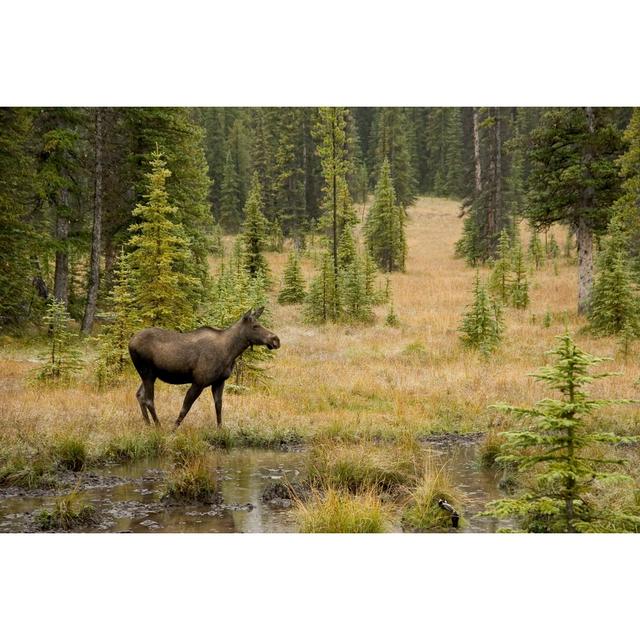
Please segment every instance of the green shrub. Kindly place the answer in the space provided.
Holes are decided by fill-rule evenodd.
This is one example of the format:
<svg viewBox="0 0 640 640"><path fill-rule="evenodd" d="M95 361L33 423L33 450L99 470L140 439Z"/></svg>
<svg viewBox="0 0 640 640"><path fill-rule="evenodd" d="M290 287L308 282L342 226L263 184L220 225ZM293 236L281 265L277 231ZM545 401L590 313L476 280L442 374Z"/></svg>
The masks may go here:
<svg viewBox="0 0 640 640"><path fill-rule="evenodd" d="M53 450L55 459L59 467L72 471L81 471L86 466L88 455L85 441L74 435L65 435L58 438L54 444Z"/></svg>

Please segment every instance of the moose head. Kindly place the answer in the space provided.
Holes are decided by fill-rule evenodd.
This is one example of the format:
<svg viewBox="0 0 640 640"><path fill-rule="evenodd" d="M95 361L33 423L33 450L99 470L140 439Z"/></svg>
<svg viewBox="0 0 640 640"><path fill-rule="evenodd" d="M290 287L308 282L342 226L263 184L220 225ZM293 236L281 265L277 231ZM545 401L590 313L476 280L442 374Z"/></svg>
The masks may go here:
<svg viewBox="0 0 640 640"><path fill-rule="evenodd" d="M271 350L280 348L280 339L275 334L259 324L258 319L264 311L264 306L254 310L249 310L241 317L241 325L243 329L243 334L250 344L256 346L265 346Z"/></svg>

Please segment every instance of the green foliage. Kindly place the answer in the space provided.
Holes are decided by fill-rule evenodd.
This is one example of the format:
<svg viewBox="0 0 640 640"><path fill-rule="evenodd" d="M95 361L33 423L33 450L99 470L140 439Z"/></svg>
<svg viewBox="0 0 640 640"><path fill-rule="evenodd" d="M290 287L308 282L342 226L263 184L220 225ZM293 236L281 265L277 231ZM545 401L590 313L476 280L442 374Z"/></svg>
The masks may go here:
<svg viewBox="0 0 640 640"><path fill-rule="evenodd" d="M283 277L283 285L278 297L279 304L295 304L302 303L305 298L305 284L300 267L298 255L296 250L292 250L289 254Z"/></svg>
<svg viewBox="0 0 640 640"><path fill-rule="evenodd" d="M246 217L243 224L244 262L244 267L252 278L259 277L268 282L270 271L264 253L267 242L267 230L268 222L263 213L261 189L258 175L254 173L244 212Z"/></svg>
<svg viewBox="0 0 640 640"><path fill-rule="evenodd" d="M82 470L86 465L88 458L88 452L85 440L72 434L68 434L60 437L56 440L54 447L54 457L58 465L63 468L68 470L77 472Z"/></svg>
<svg viewBox="0 0 640 640"><path fill-rule="evenodd" d="M632 279L632 271L627 246L627 235L621 218L617 216L610 221L607 235L603 240L603 246L598 258L598 270L591 300L590 317L591 327L595 333L602 335L618 335L624 331L628 337L640 337L640 299Z"/></svg>
<svg viewBox="0 0 640 640"><path fill-rule="evenodd" d="M22 108L1 108L0 113L0 193L0 327L9 324L16 324L28 315L33 294L31 279L33 275L31 260L34 250L35 233L28 223L28 211L29 198L35 177L34 161L28 152L29 135L32 124L31 110Z"/></svg>
<svg viewBox="0 0 640 640"><path fill-rule="evenodd" d="M512 263L512 240L511 235L507 229L503 229L500 235L497 258L495 262L489 279L488 288L502 303L508 303L510 296L510 278Z"/></svg>
<svg viewBox="0 0 640 640"><path fill-rule="evenodd" d="M157 326L165 328L191 329L195 325L197 301L201 298L198 279L192 275L190 265L193 255L190 249L190 244L182 224L174 221L177 214L177 208L171 205L165 183L170 174L160 151L152 153L151 172L147 174L147 192L144 203L139 203L132 213L139 221L130 226L132 235L128 242L129 252L126 262L131 276L137 318L146 326Z"/></svg>
<svg viewBox="0 0 640 640"><path fill-rule="evenodd" d="M573 107L548 110L542 117L539 127L532 132L528 155L532 164L529 180L530 187L526 213L535 226L547 226L555 222L571 224L575 229L583 219L589 228L597 232L605 231L610 215L610 207L619 192L619 175L615 161L621 149L620 135L611 119L611 111L603 108L593 109L594 126L591 132L586 108ZM591 199L585 200L584 195L587 188L591 191Z"/></svg>
<svg viewBox="0 0 640 640"><path fill-rule="evenodd" d="M80 351L74 345L74 335L69 327L70 317L63 302L52 298L47 307L43 320L49 328L48 339L48 350L43 365L36 369L34 373L34 378L37 382L48 383L68 383L82 367Z"/></svg>
<svg viewBox="0 0 640 640"><path fill-rule="evenodd" d="M389 164L389 171L393 176L395 191L399 203L403 208L412 204L415 200L417 189L415 170L411 147L411 127L405 110L400 108L383 108L376 109L372 130L374 154L374 179L378 183L383 175L385 162Z"/></svg>
<svg viewBox="0 0 640 640"><path fill-rule="evenodd" d="M128 350L128 343L136 331L141 328L141 324L136 316L134 282L127 255L123 251L120 255L114 273L114 284L110 295L111 309L110 321L103 329L98 337L98 363L96 375L99 386L102 387L121 378L126 371L131 369L131 362Z"/></svg>
<svg viewBox="0 0 640 640"><path fill-rule="evenodd" d="M544 398L532 408L519 408L506 405L496 405L498 409L510 412L525 419L528 429L504 433L503 455L498 457L497 461L515 465L521 471L530 470L533 475L529 487L514 498L504 499L489 503L486 515L519 518L524 528L529 531L556 532L591 531L614 526L636 529L640 526L640 518L598 508L590 498L599 483L615 480L622 480L627 477L610 470L624 463L621 459L607 457L599 451L604 447L632 441L613 433L596 432L587 427L586 419L598 408L622 401L592 399L584 388L594 380L615 374L589 374L591 367L605 360L582 351L567 334L558 337L558 346L549 353L555 357L555 364L543 368L533 376L561 395L560 399Z"/></svg>
<svg viewBox="0 0 640 640"><path fill-rule="evenodd" d="M547 257L552 258L550 259L556 260L560 255L560 248L554 234L551 234L548 239L548 242L546 246L546 251Z"/></svg>
<svg viewBox="0 0 640 640"><path fill-rule="evenodd" d="M372 310L373 300L370 283L367 283L367 274L365 270L364 259L356 254L345 268L341 276L341 308L343 321L369 323L374 319Z"/></svg>
<svg viewBox="0 0 640 640"><path fill-rule="evenodd" d="M311 281L306 299L305 316L308 321L315 324L323 324L329 321L335 322L340 318L341 312L340 301L336 296L335 274L330 253L325 250L320 257L320 266L316 275Z"/></svg>
<svg viewBox="0 0 640 640"><path fill-rule="evenodd" d="M541 241L538 232L532 228L528 249L528 257L530 261L535 268L537 270L544 266L545 258L545 252Z"/></svg>
<svg viewBox="0 0 640 640"><path fill-rule="evenodd" d="M526 266L521 244L517 236L512 249L512 271L509 283L509 304L515 308L520 309L525 309L529 304L527 272Z"/></svg>
<svg viewBox="0 0 640 640"><path fill-rule="evenodd" d="M238 238L232 255L228 261L221 264L217 277L213 281L209 298L210 303L203 316L202 322L217 328L225 328L238 321L247 310L267 305L267 284L261 271L251 278L245 266L247 262L244 250L243 238ZM265 385L269 379L265 367L275 355L265 347L258 346L247 349L237 360L234 374L227 384L228 390L240 392L256 385ZM267 325L269 318L269 312L266 308L260 320Z"/></svg>
<svg viewBox="0 0 640 640"><path fill-rule="evenodd" d="M504 324L502 318L502 312L498 301L490 297L480 279L479 274L476 274L473 293L473 301L467 308L460 329L462 342L468 347L479 350L486 357L495 350L501 341L504 330Z"/></svg>
<svg viewBox="0 0 640 640"><path fill-rule="evenodd" d="M396 202L396 197L392 179L390 163L386 160L381 164L380 177L376 186L374 203L369 210L365 225L365 231L368 248L379 267L389 272L399 270L404 271L407 249L405 230L405 212Z"/></svg>
<svg viewBox="0 0 640 640"><path fill-rule="evenodd" d="M385 318L385 325L391 327L399 327L400 323L399 319L395 311L394 307L393 300L390 301L387 314Z"/></svg>

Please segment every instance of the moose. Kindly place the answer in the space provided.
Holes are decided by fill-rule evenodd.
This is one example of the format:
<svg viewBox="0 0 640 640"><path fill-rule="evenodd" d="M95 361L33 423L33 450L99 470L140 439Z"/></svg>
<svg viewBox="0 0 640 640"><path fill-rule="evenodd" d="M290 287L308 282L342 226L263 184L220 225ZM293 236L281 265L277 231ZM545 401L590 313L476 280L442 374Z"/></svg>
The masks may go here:
<svg viewBox="0 0 640 640"><path fill-rule="evenodd" d="M265 346L270 349L279 349L280 341L277 335L260 325L257 320L265 309L261 307L256 310L248 310L237 322L225 329L218 329L206 326L185 333L157 328L144 329L134 335L129 342L129 353L142 382L136 394L145 422L150 425L149 412L158 428L160 424L154 405L154 386L156 379L171 384L192 383L185 396L183 406L173 428L179 427L195 401L206 387L211 386L215 407L218 428L222 423L222 398L225 381L230 377L237 358L250 346Z"/></svg>

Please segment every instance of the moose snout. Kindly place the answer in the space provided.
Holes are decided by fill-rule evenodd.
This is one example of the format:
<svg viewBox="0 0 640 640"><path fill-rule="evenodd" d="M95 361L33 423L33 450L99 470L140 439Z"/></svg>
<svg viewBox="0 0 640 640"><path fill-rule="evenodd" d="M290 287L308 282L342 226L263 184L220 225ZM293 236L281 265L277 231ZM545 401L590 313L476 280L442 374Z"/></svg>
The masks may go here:
<svg viewBox="0 0 640 640"><path fill-rule="evenodd" d="M274 334L269 339L267 343L267 346L270 350L275 349L279 349L280 347L280 341L279 337Z"/></svg>

